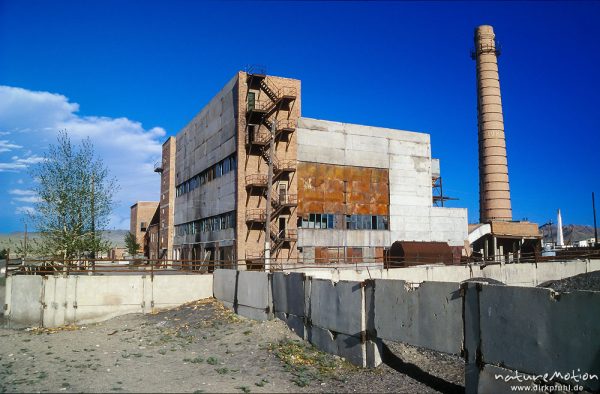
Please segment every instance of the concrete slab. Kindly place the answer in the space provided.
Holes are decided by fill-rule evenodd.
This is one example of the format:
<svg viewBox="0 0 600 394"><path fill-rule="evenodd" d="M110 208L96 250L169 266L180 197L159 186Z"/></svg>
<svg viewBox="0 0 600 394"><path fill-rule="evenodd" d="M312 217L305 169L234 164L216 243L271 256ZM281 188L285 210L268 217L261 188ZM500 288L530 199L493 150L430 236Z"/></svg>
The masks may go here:
<svg viewBox="0 0 600 394"><path fill-rule="evenodd" d="M274 312L282 312L300 317L304 317L304 274L300 273L289 273L277 272L273 274L272 281L272 290L273 306Z"/></svg>
<svg viewBox="0 0 600 394"><path fill-rule="evenodd" d="M238 271L234 270L226 269L216 269L213 274L213 293L215 298L222 302L227 302L233 304L235 300L237 281L237 277Z"/></svg>
<svg viewBox="0 0 600 394"><path fill-rule="evenodd" d="M43 314L43 327L57 327L65 324L66 312L68 305L66 300L67 294L67 278L65 277L46 276L44 279L45 283L44 296L44 302L45 306Z"/></svg>
<svg viewBox="0 0 600 394"><path fill-rule="evenodd" d="M486 363L501 364L508 368L528 373L537 374L558 372L565 373L580 369L582 373L592 373L600 376L600 313L600 292L586 291L577 291L559 294L548 289L483 285L480 295L481 354ZM593 380L584 385L588 390L600 390L600 380Z"/></svg>
<svg viewBox="0 0 600 394"><path fill-rule="evenodd" d="M213 293L213 275L188 275L184 277L177 275L155 275L151 283L153 292L152 300L155 308L161 308L184 304L188 302L212 297Z"/></svg>
<svg viewBox="0 0 600 394"><path fill-rule="evenodd" d="M360 333L365 330L363 323L363 289L360 282L348 281L342 281L335 283L328 280L313 279L311 284L310 305L310 318L313 325L340 333L351 335L360 336Z"/></svg>
<svg viewBox="0 0 600 394"><path fill-rule="evenodd" d="M365 345L361 343L360 337L347 335L335 332L315 326L307 328L307 340L320 350L343 357L352 364L363 367L367 367L366 356L366 349Z"/></svg>
<svg viewBox="0 0 600 394"><path fill-rule="evenodd" d="M261 321L269 320L273 317L271 313L265 309L261 309L250 307L243 305L237 305L236 309L236 313L244 317L254 320Z"/></svg>
<svg viewBox="0 0 600 394"><path fill-rule="evenodd" d="M10 287L11 292L10 297L11 306L8 315L8 319L10 327L34 326L41 326L43 310L41 302L43 295L43 280L41 276L31 275L17 275L9 278L11 282Z"/></svg>
<svg viewBox="0 0 600 394"><path fill-rule="evenodd" d="M409 344L447 353L456 354L461 354L463 337L462 304L458 283L434 282L424 282L418 288L413 290L404 281L375 280L375 328L379 338L404 342Z"/></svg>
<svg viewBox="0 0 600 394"><path fill-rule="evenodd" d="M281 312L275 312L275 317L285 322L289 329L298 335L300 338L305 339L305 332L304 319L301 317Z"/></svg>
<svg viewBox="0 0 600 394"><path fill-rule="evenodd" d="M265 272L247 271L239 271L238 275L237 296L237 304L262 310L272 311L272 305L270 297L270 288L269 273Z"/></svg>

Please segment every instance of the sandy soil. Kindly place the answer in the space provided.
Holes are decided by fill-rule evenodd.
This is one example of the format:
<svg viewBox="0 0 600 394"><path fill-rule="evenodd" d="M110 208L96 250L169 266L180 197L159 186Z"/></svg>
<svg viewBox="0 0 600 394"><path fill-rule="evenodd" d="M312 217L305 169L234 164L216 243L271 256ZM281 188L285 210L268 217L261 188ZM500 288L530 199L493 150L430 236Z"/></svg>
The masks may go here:
<svg viewBox="0 0 600 394"><path fill-rule="evenodd" d="M224 309L221 304L211 299L201 301L152 315L126 315L101 323L57 330L41 329L18 330L0 329L0 392L371 392L463 392L464 365L461 359L395 343L386 343L386 364L374 370L356 368L338 357L322 353L298 338L280 321L257 322L239 317Z"/></svg>

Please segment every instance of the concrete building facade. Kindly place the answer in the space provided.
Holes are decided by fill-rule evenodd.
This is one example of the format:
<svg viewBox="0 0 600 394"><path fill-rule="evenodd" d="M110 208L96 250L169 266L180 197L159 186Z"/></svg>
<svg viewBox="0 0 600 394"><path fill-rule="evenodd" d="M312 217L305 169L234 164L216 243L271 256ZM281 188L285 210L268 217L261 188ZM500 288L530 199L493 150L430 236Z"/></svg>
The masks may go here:
<svg viewBox="0 0 600 394"><path fill-rule="evenodd" d="M140 245L139 253L144 252L144 238L149 227L153 217L155 214L159 204L158 202L144 201L138 201L130 207L130 232L135 235L136 242Z"/></svg>
<svg viewBox="0 0 600 394"><path fill-rule="evenodd" d="M467 209L434 207L432 195L432 168L439 168L439 161L431 159L430 139L429 134L303 118L298 119L298 215L301 220L298 245L302 250L304 259L321 261L378 259L396 241L447 242L450 246L463 247L467 234Z"/></svg>
<svg viewBox="0 0 600 394"><path fill-rule="evenodd" d="M160 258L173 259L173 252L174 210L175 200L175 175L176 141L175 137L169 137L162 147L162 160L161 164L155 171L161 173L161 184L159 210L159 221L160 225L158 233L159 241L160 245L159 249Z"/></svg>
<svg viewBox="0 0 600 394"><path fill-rule="evenodd" d="M225 86L169 143L171 149L164 149L161 189L161 215L173 207L172 222L165 221L166 229L160 231L169 239L168 224L173 223L172 257L178 260L199 260L236 265L240 268L261 269L264 263L282 264L382 257L385 249L398 240L431 242L439 240L461 248L467 238L467 210L435 207L432 203L432 178L439 175L439 162L431 158L430 138L427 134L325 121L301 117L301 88L299 80L270 76L258 71L253 73L239 72ZM162 204L169 195L174 203ZM165 171L167 161L171 172Z"/></svg>

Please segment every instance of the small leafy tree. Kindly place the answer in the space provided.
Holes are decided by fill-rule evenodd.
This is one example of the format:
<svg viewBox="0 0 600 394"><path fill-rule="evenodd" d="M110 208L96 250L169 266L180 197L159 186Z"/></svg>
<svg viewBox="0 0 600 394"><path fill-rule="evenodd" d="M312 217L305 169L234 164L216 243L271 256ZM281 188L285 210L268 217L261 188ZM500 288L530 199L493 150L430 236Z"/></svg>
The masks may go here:
<svg viewBox="0 0 600 394"><path fill-rule="evenodd" d="M73 145L66 131L61 131L58 136L57 144L50 146L44 160L32 169L31 174L37 182L34 189L41 200L36 204L32 219L41 236L39 244L39 253L49 257L68 259L87 257L95 258L97 252L105 250L109 247L108 242L102 239L101 231L107 226L113 203L113 197L118 188L116 180L110 177L107 169L101 159L95 156L93 146L89 138L82 141L78 147Z"/></svg>
<svg viewBox="0 0 600 394"><path fill-rule="evenodd" d="M127 232L124 239L126 248L130 256L135 256L138 252L138 251L141 247L142 246L138 243L134 234L130 232Z"/></svg>
<svg viewBox="0 0 600 394"><path fill-rule="evenodd" d="M17 244L14 253L14 257L19 257L24 259L29 256L30 257L38 252L39 248L38 242L34 239L30 239L26 242L22 239L20 239Z"/></svg>

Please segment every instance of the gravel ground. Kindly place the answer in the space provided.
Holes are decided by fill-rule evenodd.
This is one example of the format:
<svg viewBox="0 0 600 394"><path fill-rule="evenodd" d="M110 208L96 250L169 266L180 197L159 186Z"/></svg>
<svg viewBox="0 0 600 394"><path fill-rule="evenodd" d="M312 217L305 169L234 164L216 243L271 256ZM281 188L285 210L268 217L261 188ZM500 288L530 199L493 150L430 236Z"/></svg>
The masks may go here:
<svg viewBox="0 0 600 394"><path fill-rule="evenodd" d="M581 274L560 280L550 281L537 285L540 287L550 288L559 292L565 292L577 290L583 290L600 291L600 271L595 271L593 272Z"/></svg>
<svg viewBox="0 0 600 394"><path fill-rule="evenodd" d="M279 320L257 322L242 318L224 309L220 302L204 300L152 315L124 315L99 324L65 327L58 329L0 330L0 392L372 392L464 392L464 365L462 359L396 343L385 343L385 364L373 370L356 368L338 357L322 353L299 339Z"/></svg>

